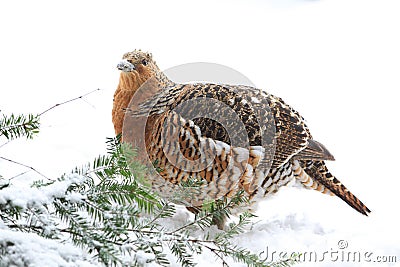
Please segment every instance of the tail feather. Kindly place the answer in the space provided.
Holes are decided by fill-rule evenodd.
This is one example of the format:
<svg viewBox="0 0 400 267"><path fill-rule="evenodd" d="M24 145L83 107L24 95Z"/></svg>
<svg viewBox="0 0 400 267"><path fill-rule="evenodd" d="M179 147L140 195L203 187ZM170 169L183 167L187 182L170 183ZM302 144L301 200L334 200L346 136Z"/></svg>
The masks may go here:
<svg viewBox="0 0 400 267"><path fill-rule="evenodd" d="M307 180L303 178L304 182L302 183L307 186L315 189L322 192L326 192L326 188L332 193L340 198L353 208L362 214L367 215L371 212L366 205L365 205L354 195L335 177L330 173L323 161L302 161L301 164L305 166L301 166L304 171L311 179L315 184L309 181L308 185L304 183L308 181Z"/></svg>
<svg viewBox="0 0 400 267"><path fill-rule="evenodd" d="M336 195L333 193L326 187L322 184L314 180L306 173L297 160L295 160L293 166L293 171L295 178L301 182L303 186L307 188L316 190L324 194L325 194L333 196Z"/></svg>

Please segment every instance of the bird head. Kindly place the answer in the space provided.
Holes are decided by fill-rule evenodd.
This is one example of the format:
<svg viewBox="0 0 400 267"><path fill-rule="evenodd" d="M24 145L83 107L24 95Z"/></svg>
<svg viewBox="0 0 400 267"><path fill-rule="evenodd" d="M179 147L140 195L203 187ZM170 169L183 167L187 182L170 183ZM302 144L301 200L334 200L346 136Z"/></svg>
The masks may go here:
<svg viewBox="0 0 400 267"><path fill-rule="evenodd" d="M154 62L150 53L144 52L140 50L135 50L124 54L121 62L117 66L118 69L122 71L122 74L131 74L138 75L143 78L147 78L155 75L160 71L158 67L155 62Z"/></svg>
<svg viewBox="0 0 400 267"><path fill-rule="evenodd" d="M117 66L118 69L121 70L120 77L119 90L128 91L132 93L136 92L145 82L149 80L153 77L153 81L159 82L158 88L165 88L174 84L158 67L152 57L152 54L139 50L135 50L124 54L121 62Z"/></svg>

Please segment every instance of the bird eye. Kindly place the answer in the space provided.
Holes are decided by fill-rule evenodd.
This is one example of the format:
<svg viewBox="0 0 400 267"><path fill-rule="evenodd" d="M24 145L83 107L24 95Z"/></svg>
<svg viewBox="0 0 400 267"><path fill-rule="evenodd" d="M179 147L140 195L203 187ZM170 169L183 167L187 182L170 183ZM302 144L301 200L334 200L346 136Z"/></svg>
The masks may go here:
<svg viewBox="0 0 400 267"><path fill-rule="evenodd" d="M142 65L146 66L148 64L147 60L143 59L142 61Z"/></svg>

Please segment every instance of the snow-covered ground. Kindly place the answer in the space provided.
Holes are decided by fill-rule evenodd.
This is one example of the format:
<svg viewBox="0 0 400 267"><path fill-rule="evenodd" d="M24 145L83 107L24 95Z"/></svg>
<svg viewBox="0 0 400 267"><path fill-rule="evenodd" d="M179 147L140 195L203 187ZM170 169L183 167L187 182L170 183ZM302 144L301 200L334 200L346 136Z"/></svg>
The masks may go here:
<svg viewBox="0 0 400 267"><path fill-rule="evenodd" d="M38 113L54 105L98 88L102 89L82 99L55 109L43 116L40 134L32 141L19 140L0 147L0 155L34 167L47 176L54 177L84 163L105 152L105 138L113 136L111 117L112 97L118 81L118 72L115 67L123 53L138 48L152 52L161 69L192 62L213 62L228 66L246 75L255 85L283 98L306 118L315 139L323 143L335 156L337 162L329 162L328 166L337 177L373 211L369 217L360 215L338 199L295 187L284 188L277 194L261 203L257 213L257 225L237 238L237 243L274 260L279 253L301 252L305 255L317 255L317 264L306 259L303 266L400 266L400 237L398 212L400 177L398 170L399 136L400 44L399 30L400 20L400 4L395 0L283 0L217 1L205 0L192 3L185 1L70 1L64 2L40 1L9 1L0 3L0 110L5 113ZM31 247L29 242L36 243L37 266L45 266L56 244L7 231L0 228L0 242L6 237L21 241L21 249ZM22 167L0 160L0 174L10 177L26 170ZM55 249L62 254L55 262L61 262L85 253L64 245ZM214 257L205 254L197 258L201 266L217 266ZM360 255L360 262L343 262L342 253L345 261L348 253ZM178 223L190 216L183 209L171 223ZM382 263L380 256L396 256L397 263ZM36 173L30 172L15 181L22 183L24 179L40 178Z"/></svg>

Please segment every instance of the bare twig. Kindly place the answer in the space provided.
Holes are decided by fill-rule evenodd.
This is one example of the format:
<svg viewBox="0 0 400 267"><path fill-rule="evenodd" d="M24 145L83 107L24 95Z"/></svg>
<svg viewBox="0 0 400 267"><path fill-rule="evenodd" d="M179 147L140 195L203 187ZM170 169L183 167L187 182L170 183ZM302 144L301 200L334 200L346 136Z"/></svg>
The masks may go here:
<svg viewBox="0 0 400 267"><path fill-rule="evenodd" d="M98 88L85 94L74 98L60 103L56 104L53 106L38 114L38 116L41 116L51 110L57 107L77 100L82 99L86 96L93 93L102 90Z"/></svg>
<svg viewBox="0 0 400 267"><path fill-rule="evenodd" d="M26 171L25 171L13 176L14 177L8 178L9 181L14 179L27 173L32 170L28 170Z"/></svg>
<svg viewBox="0 0 400 267"><path fill-rule="evenodd" d="M87 101L84 100L84 96L85 97L93 93L102 90L100 89L99 88L82 95L68 100L54 105L51 107L38 114L39 117L43 115L53 109L62 105L81 99L90 105ZM10 159L5 158L0 156L0 158L7 161L18 165L23 166L35 172L41 176L49 180L54 180L49 178L43 174L32 167L15 161ZM27 172L23 172L19 174L10 178L10 180L22 175L26 173ZM8 141L0 145L0 148L10 143L12 141Z"/></svg>
<svg viewBox="0 0 400 267"><path fill-rule="evenodd" d="M0 144L0 148L1 148L6 145L10 143L12 141L10 140L6 142L1 145Z"/></svg>
<svg viewBox="0 0 400 267"><path fill-rule="evenodd" d="M221 260L224 267L228 267L229 266L228 263L227 263L222 255L219 254L220 250L213 248L207 245L202 244L204 245L203 246L213 253L216 256Z"/></svg>
<svg viewBox="0 0 400 267"><path fill-rule="evenodd" d="M29 169L35 172L41 176L48 180L53 181L53 179L51 179L46 176L34 168L32 167L19 162L17 162L13 160L0 156L0 159L7 161L11 163L19 165Z"/></svg>

